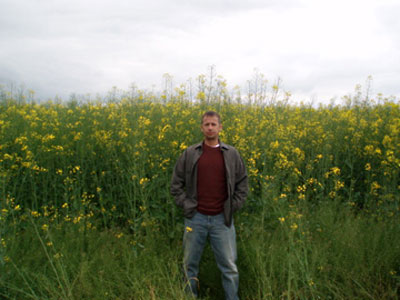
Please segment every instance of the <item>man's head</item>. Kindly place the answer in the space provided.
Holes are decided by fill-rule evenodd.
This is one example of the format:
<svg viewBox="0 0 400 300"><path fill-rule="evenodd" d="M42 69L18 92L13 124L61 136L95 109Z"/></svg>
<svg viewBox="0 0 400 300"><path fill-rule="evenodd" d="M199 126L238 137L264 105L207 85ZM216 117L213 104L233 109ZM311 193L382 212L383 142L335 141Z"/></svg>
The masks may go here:
<svg viewBox="0 0 400 300"><path fill-rule="evenodd" d="M201 119L201 123L203 123L205 117L217 117L219 125L220 123L221 125L221 119L220 115L217 112L213 111L208 111L203 114Z"/></svg>
<svg viewBox="0 0 400 300"><path fill-rule="evenodd" d="M221 119L218 113L214 111L206 111L208 112L204 113L202 117L201 130L205 138L205 142L210 145L214 145L218 144L219 133L222 129Z"/></svg>

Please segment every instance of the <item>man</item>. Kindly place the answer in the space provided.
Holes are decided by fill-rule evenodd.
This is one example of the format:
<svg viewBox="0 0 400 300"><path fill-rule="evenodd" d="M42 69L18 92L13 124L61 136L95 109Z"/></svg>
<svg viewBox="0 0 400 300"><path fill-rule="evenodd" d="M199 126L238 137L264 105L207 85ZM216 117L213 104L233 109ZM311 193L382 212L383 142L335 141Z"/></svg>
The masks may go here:
<svg viewBox="0 0 400 300"><path fill-rule="evenodd" d="M222 129L221 120L219 114L213 111L208 111L202 116L201 125L201 130L204 136L203 142L188 147L180 157L175 165L171 185L171 193L175 198L176 204L183 209L185 220L185 228L183 240L184 260L184 270L188 286L195 297L198 297L198 275L199 265L204 246L208 237L215 256L216 262L222 274L222 282L225 293L226 299L238 299L239 276L236 261L237 257L235 228L233 222L233 213L241 208L246 198L248 190L247 175L245 165L237 150L233 147L222 143L219 139L219 134Z"/></svg>

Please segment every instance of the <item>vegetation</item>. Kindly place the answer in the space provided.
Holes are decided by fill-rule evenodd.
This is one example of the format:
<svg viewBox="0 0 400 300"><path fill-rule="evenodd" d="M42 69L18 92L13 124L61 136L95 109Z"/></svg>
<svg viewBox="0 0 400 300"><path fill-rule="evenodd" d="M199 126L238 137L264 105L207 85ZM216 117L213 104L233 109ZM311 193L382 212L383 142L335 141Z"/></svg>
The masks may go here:
<svg viewBox="0 0 400 300"><path fill-rule="evenodd" d="M32 99L17 97L2 91L0 107L0 296L5 299L186 299L181 271L181 241L183 230L183 218L169 193L169 184L174 163L185 148L201 139L199 127L200 117L205 110L212 109L219 111L223 118L222 140L238 149L246 162L251 190L245 206L235 217L238 240L241 299L398 299L400 292L400 105L396 101L361 99L359 94L347 97L346 105L312 106L287 104L285 93L279 102L278 86L273 86L271 94L249 93L245 101L226 92L224 82L220 79L213 89L200 89L192 101L184 88L160 95L139 91L119 97L114 94L106 101L36 102ZM202 299L223 299L220 277L210 249L206 248L201 267L200 282Z"/></svg>

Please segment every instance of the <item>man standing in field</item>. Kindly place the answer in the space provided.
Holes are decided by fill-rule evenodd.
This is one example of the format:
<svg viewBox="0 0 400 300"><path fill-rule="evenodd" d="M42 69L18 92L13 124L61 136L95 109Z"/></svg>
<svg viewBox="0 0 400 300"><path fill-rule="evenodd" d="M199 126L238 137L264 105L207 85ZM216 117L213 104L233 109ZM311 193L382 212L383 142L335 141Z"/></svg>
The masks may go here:
<svg viewBox="0 0 400 300"><path fill-rule="evenodd" d="M222 129L221 120L219 114L213 111L208 111L202 116L201 125L201 130L204 136L204 141L187 148L177 161L174 169L171 186L171 193L175 198L176 204L183 209L185 220L185 229L183 239L184 261L184 270L187 283L194 296L198 296L198 277L199 265L204 246L208 237L215 256L216 262L222 274L222 282L225 293L226 299L238 299L239 274L236 264L237 257L235 228L233 222L233 213L241 208L246 198L248 190L247 175L244 163L237 150L232 146L222 143L219 139L219 133Z"/></svg>

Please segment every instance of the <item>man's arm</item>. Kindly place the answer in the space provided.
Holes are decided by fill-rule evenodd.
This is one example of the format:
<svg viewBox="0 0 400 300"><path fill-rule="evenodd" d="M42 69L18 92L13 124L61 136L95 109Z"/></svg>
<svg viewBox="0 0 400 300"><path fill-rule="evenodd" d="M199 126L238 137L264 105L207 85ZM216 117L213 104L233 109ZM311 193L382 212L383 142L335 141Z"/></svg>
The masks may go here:
<svg viewBox="0 0 400 300"><path fill-rule="evenodd" d="M171 181L171 185L170 190L171 194L175 197L175 201L176 205L183 208L183 203L186 197L185 184L185 176L186 154L186 150L179 158L175 165Z"/></svg>
<svg viewBox="0 0 400 300"><path fill-rule="evenodd" d="M235 176L235 182L234 193L232 198L232 202L233 210L234 212L240 209L243 205L246 199L248 192L248 178L247 173L244 162L239 153L237 153L238 157L236 165Z"/></svg>

